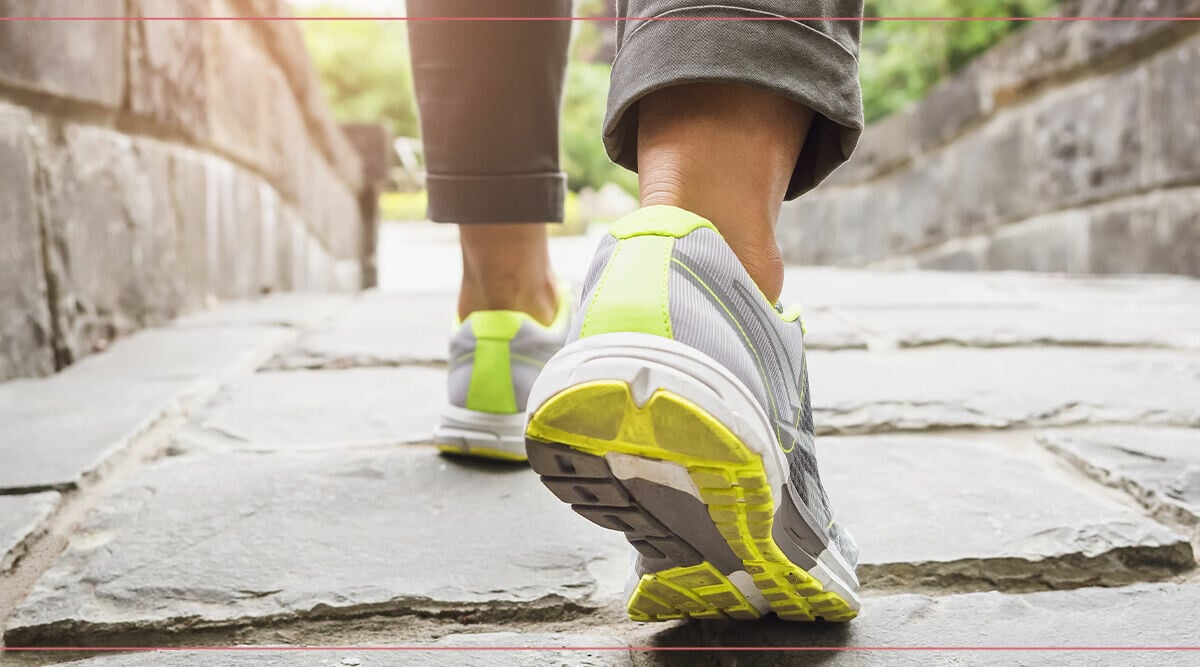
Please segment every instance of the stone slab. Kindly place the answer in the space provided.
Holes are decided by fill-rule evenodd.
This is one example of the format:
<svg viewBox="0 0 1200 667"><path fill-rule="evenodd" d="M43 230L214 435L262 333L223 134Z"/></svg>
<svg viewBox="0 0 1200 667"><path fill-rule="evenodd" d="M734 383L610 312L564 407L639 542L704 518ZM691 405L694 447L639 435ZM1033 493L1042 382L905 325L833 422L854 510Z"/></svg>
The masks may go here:
<svg viewBox="0 0 1200 667"><path fill-rule="evenodd" d="M1196 539L1200 540L1200 431L1192 429L1160 429L1115 426L1043 434L1039 438L1044 444L1101 482L1128 492L1160 519L1193 527Z"/></svg>
<svg viewBox="0 0 1200 667"><path fill-rule="evenodd" d="M1185 426L1200 425L1200 405L1193 399L1195 379L1200 373L1200 356L1169 350L1078 348L1057 347L980 350L961 348L934 348L881 352L848 351L836 352L815 351L808 355L815 423L821 433L854 433L941 428L999 428L1104 423L1136 423Z"/></svg>
<svg viewBox="0 0 1200 667"><path fill-rule="evenodd" d="M289 292L269 295L258 299L246 299L222 303L216 307L178 318L172 324L177 327L238 326L278 326L302 329L312 328L331 317L351 301L351 296L341 294Z"/></svg>
<svg viewBox="0 0 1200 667"><path fill-rule="evenodd" d="M264 372L245 377L229 385L195 418L179 439L183 443L224 443L257 450L323 448L336 448L429 441L434 423L446 399L446 375L443 369L413 367L409 368L359 368L343 370Z"/></svg>
<svg viewBox="0 0 1200 667"><path fill-rule="evenodd" d="M6 461L0 468L0 489L66 488L74 485L156 421L183 408L182 403L199 393L215 389L214 382L233 373L251 370L291 337L289 332L276 328L250 328L175 329L167 328L145 330L115 343L106 353L89 357L53 377L0 383L0 457Z"/></svg>
<svg viewBox="0 0 1200 667"><path fill-rule="evenodd" d="M1032 436L1008 437L992 434L975 436L887 436L823 439L819 445L822 475L841 523L856 537L861 551L860 578L867 586L917 587L928 586L968 589L1030 590L1130 583L1191 568L1192 553L1186 538L1145 517L1135 505L1111 496L1106 489L1074 473L1034 444Z"/></svg>
<svg viewBox="0 0 1200 667"><path fill-rule="evenodd" d="M753 651L735 653L738 665L829 665L851 667L882 664L911 666L942 665L1059 665L1079 667L1114 664L1153 667L1194 665L1195 651L902 650L909 647L1175 647L1200 645L1200 632L1195 625L1195 608L1200 602L1200 585L1145 584L1121 588L1093 588L1014 595L992 592L936 597L903 595L865 600L862 615L848 624L798 624L772 620L753 623L697 623L668 626L643 625L644 635L629 638L632 645L716 647L741 646L792 647L877 647L883 650L863 650L807 652ZM657 653L650 664L675 665L695 664L696 653Z"/></svg>
<svg viewBox="0 0 1200 667"><path fill-rule="evenodd" d="M76 664L98 667L135 667L157 665L172 667L243 665L358 667L390 667L399 665L484 667L499 666L534 667L548 664L602 667L634 664L626 643L611 637L588 634L567 634L495 632L487 633L449 635L435 642L409 644L402 648L360 651L355 650L310 652L290 650L272 651L268 648L251 651L153 651L105 656L82 661ZM528 651L512 650L495 651L494 647L531 647ZM422 651L419 647L429 647L433 650Z"/></svg>
<svg viewBox="0 0 1200 667"><path fill-rule="evenodd" d="M22 495L0 496L0 573L7 572L25 552L24 544L26 540L41 530L44 522L56 509L60 496L56 491Z"/></svg>
<svg viewBox="0 0 1200 667"><path fill-rule="evenodd" d="M47 94L95 104L114 110L120 106L125 84L124 51L125 27L124 21L20 22L0 22L0 82ZM125 17L125 4L120 0L0 0L0 17Z"/></svg>
<svg viewBox="0 0 1200 667"><path fill-rule="evenodd" d="M4 640L11 645L53 642L69 635L76 642L94 636L155 636L162 631L299 619L337 618L372 613L397 614L436 610L467 610L508 619L516 607L538 606L545 617L567 617L610 600L610 585L597 580L590 570L614 559L628 564L630 549L619 535L595 527L555 500L525 466L485 465L442 458L431 448L402 447L368 451L279 454L230 453L170 457L146 469L119 492L102 500L73 536L69 546L12 615Z"/></svg>
<svg viewBox="0 0 1200 667"><path fill-rule="evenodd" d="M367 292L339 313L336 319L308 334L269 364L270 369L322 368L347 368L363 366L391 366L416 363L446 362L448 354L448 340L456 315L456 298L450 292L412 293Z"/></svg>

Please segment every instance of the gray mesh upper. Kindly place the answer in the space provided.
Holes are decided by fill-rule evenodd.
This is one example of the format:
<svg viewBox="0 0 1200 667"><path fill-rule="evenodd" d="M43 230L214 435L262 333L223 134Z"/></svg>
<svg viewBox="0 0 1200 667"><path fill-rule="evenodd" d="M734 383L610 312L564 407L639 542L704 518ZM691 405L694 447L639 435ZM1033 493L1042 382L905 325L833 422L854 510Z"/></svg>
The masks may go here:
<svg viewBox="0 0 1200 667"><path fill-rule="evenodd" d="M549 328L528 320L522 323L516 334L509 343L511 375L518 413L525 411L532 386L545 363L564 345L568 327ZM450 404L457 407L465 407L469 389L476 345L476 339L468 318L450 337L450 361L448 377L448 393Z"/></svg>

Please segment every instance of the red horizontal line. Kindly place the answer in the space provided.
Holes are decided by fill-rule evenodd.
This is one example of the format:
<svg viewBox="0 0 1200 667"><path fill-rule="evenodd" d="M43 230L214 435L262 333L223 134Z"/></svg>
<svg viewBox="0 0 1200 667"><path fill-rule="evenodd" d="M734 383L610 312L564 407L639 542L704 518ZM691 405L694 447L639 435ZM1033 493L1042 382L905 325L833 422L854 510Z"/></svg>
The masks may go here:
<svg viewBox="0 0 1200 667"><path fill-rule="evenodd" d="M0 651L55 652L205 651L246 652L320 651L331 652L427 652L512 651L565 651L570 652L603 651L676 652L726 651L744 652L757 651L905 651L951 652L1024 651L1051 652L1075 651L1084 652L1128 652L1132 651L1167 652L1200 651L1200 646L815 646L811 647L789 646L688 647L680 646L577 646L555 647L488 646L466 647L440 646L367 646L278 646L112 647L2 647Z"/></svg>
<svg viewBox="0 0 1200 667"><path fill-rule="evenodd" d="M773 16L727 17L665 16L647 17L589 17L583 16L525 17L449 17L351 16L320 17L312 16L282 17L243 17L221 16L199 17L169 17L165 16L129 17L98 16L94 17L0 17L0 21L79 21L255 21L268 22L367 21L393 21L412 22L445 21L455 22L468 21L511 22L534 21L865 21L869 22L884 21L936 22L967 21L1077 22L1086 21L1131 22L1156 22L1199 21L1200 17L1109 17L1097 16L1065 17L1061 16L1021 17L988 16L980 17L781 17Z"/></svg>

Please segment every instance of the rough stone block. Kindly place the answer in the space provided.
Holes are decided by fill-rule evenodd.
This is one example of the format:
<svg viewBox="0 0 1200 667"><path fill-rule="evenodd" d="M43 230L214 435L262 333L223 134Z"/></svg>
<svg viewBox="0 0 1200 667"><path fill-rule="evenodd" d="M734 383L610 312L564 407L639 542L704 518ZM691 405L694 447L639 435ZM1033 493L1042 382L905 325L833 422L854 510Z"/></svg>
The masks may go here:
<svg viewBox="0 0 1200 667"><path fill-rule="evenodd" d="M253 30L249 25L224 21L204 23L204 58L210 139L216 148L264 171L280 162L278 158L270 154L274 108L277 103L286 103L273 99L270 78L275 66L264 51L258 48Z"/></svg>
<svg viewBox="0 0 1200 667"><path fill-rule="evenodd" d="M1010 117L995 120L950 146L945 151L931 155L928 159L945 161L934 175L944 183L943 188L948 190L950 205L943 210L941 217L946 238L974 233L991 224L1030 213L1033 205L1029 197L1041 177L1037 167L1028 165L1028 150L1024 144L1030 131L1029 124Z"/></svg>
<svg viewBox="0 0 1200 667"><path fill-rule="evenodd" d="M263 455L248 453L175 456L151 466L114 495L102 500L74 536L69 547L15 612L4 637L11 644L53 641L67 632L77 640L102 636L154 636L157 632L303 617L318 611L322 618L458 610L509 616L515 609L536 605L544 615L569 614L608 603L608 583L601 584L593 572L604 562L627 566L630 550L620 535L594 527L553 498L525 466L499 467L449 461L430 448L396 448L369 451Z"/></svg>
<svg viewBox="0 0 1200 667"><path fill-rule="evenodd" d="M986 237L986 244L983 250L983 265L986 270L1011 270L1068 273L1087 273L1091 265L1088 243L1090 229L1088 212L1081 210L1068 210L1063 212L1037 217L1009 226L1003 227Z"/></svg>
<svg viewBox="0 0 1200 667"><path fill-rule="evenodd" d="M1039 439L1051 449L1063 456L1097 480L1129 493L1157 517L1166 522L1191 528L1193 538L1200 544L1200 433L1193 429L1152 428L1133 426L1112 426L1057 433L1053 432L1042 434Z"/></svg>
<svg viewBox="0 0 1200 667"><path fill-rule="evenodd" d="M327 368L347 368L365 366L392 366L415 363L443 362L447 360L449 330L456 317L453 293L404 293L366 292L332 322L302 337L295 347L283 353L269 364L271 369Z"/></svg>
<svg viewBox="0 0 1200 667"><path fill-rule="evenodd" d="M183 444L229 446L257 450L282 450L336 448L428 442L438 414L445 402L446 375L444 369L416 368L362 368L343 370L299 371L258 373L240 380L228 387L194 418L188 430L180 439Z"/></svg>
<svg viewBox="0 0 1200 667"><path fill-rule="evenodd" d="M129 110L161 127L181 132L194 141L205 142L208 134L206 61L203 24L183 21L154 21L128 23L129 39L128 62L129 80ZM205 0L137 0L132 5L134 16L198 18L206 16L208 7Z"/></svg>
<svg viewBox="0 0 1200 667"><path fill-rule="evenodd" d="M67 359L77 359L103 347L116 336L147 325L157 324L203 304L204 291L193 273L205 247L198 246L192 205L205 194L187 189L194 183L179 150L167 144L89 126L68 125L61 135L45 130L40 160L48 174L46 199L49 275L54 284L63 351Z"/></svg>
<svg viewBox="0 0 1200 667"><path fill-rule="evenodd" d="M1200 114L1196 113L1196 101L1200 96L1200 77L1196 74L1200 66L1200 37L1195 37L1187 42L1164 53L1154 62L1151 105L1155 115L1153 124L1157 138L1157 162L1155 170L1155 178L1162 183L1200 182L1200 119Z"/></svg>
<svg viewBox="0 0 1200 667"><path fill-rule="evenodd" d="M1093 484L1057 470L1049 457L1026 436L1016 439L991 434L974 436L893 436L823 440L819 444L823 476L840 522L855 535L861 552L859 576L866 586L927 586L1010 591L1135 583L1148 576L1167 576L1192 567L1192 552L1186 538L1143 516L1137 508L1115 500Z"/></svg>
<svg viewBox="0 0 1200 667"><path fill-rule="evenodd" d="M208 329L150 329L117 342L104 354L92 356L49 378L0 383L0 482L0 490L66 488L76 484L82 476L94 471L144 430L164 416L180 410L180 402L209 387L211 380L254 368L290 337L286 330L264 327L247 328L219 327Z"/></svg>
<svg viewBox="0 0 1200 667"><path fill-rule="evenodd" d="M60 494L55 491L23 495L0 495L0 574L9 571L26 552L26 541L44 529L44 523L58 506Z"/></svg>
<svg viewBox="0 0 1200 667"><path fill-rule="evenodd" d="M991 109L985 108L983 96L979 88L980 67L977 63L942 81L921 100L919 112L913 113L912 136L917 149L924 152L932 149L955 136Z"/></svg>
<svg viewBox="0 0 1200 667"><path fill-rule="evenodd" d="M0 22L0 82L53 96L76 100L115 109L120 106L126 85L124 59L126 23L122 21L96 22L5 22ZM0 0L0 17L125 17L125 3L121 0Z"/></svg>
<svg viewBox="0 0 1200 667"><path fill-rule="evenodd" d="M1136 190L1146 182L1148 109L1145 103L1149 78L1147 69L1136 69L1124 74L1084 81L1055 94L1036 112L1026 135L1025 175L1033 180L1031 192L1041 210L1057 210L1069 205L1092 201Z"/></svg>
<svg viewBox="0 0 1200 667"><path fill-rule="evenodd" d="M38 207L35 197L35 164L32 145L28 135L32 122L26 111L0 104L0 381L18 377L46 375L54 371L55 364Z"/></svg>
<svg viewBox="0 0 1200 667"><path fill-rule="evenodd" d="M1200 276L1200 188L1166 190L1149 196L1124 200L1090 212L1088 246L1091 271L1097 273L1168 273Z"/></svg>
<svg viewBox="0 0 1200 667"><path fill-rule="evenodd" d="M1159 350L1061 348L1018 348L987 350L934 348L887 352L813 352L809 357L815 422L820 432L855 433L943 428L998 428L1116 423L1136 423L1188 426L1200 426L1200 408L1189 391L1200 368L1200 361L1194 353Z"/></svg>

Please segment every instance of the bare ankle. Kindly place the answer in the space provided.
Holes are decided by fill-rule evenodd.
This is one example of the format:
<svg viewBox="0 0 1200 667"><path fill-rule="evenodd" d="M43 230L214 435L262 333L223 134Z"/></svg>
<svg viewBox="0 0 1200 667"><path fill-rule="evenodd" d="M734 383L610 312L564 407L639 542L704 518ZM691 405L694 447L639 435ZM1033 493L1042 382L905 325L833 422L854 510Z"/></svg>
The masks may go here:
<svg viewBox="0 0 1200 667"><path fill-rule="evenodd" d="M543 324L551 323L557 313L558 299L553 272L550 265L544 224L518 224L514 225L479 225L459 226L463 258L463 274L459 300L459 316L464 319L473 312L487 310L511 310L527 313Z"/></svg>

